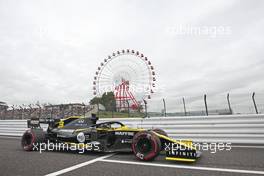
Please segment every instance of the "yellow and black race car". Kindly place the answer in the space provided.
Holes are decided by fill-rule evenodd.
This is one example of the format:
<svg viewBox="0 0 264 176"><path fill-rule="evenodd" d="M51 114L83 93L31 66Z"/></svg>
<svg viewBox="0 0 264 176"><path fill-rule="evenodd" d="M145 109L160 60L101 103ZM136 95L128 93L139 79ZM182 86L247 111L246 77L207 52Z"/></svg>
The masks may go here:
<svg viewBox="0 0 264 176"><path fill-rule="evenodd" d="M167 133L160 129L151 129L131 128L117 121L113 121L98 123L95 122L99 119L93 114L91 118L77 117L72 117L56 120L47 119L43 120L35 119L28 120L28 125L29 129L23 134L21 142L23 149L27 151L35 150L36 146L49 143L58 144L63 144L64 148L66 144L70 146L77 145L90 151L109 152L113 152L132 151L137 159L147 161L152 160L163 151L166 153L165 158L167 160L194 162L200 156L200 152L196 150L191 141L178 141L168 137ZM47 123L49 127L45 131L40 127L40 123Z"/></svg>

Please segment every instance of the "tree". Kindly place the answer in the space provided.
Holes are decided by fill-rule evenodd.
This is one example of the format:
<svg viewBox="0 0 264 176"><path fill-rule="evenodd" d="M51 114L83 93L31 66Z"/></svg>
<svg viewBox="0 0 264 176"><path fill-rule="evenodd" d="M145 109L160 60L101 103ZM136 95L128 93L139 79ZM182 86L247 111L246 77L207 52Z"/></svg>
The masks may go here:
<svg viewBox="0 0 264 176"><path fill-rule="evenodd" d="M102 102L100 102L101 100L101 98L99 97L93 97L95 98L91 99L89 103L92 105L95 105Z"/></svg>
<svg viewBox="0 0 264 176"><path fill-rule="evenodd" d="M116 111L116 102L115 97L113 92L106 92L101 96L103 97L94 97L91 101L90 99L90 104L93 105L97 104L101 104L105 107L106 111Z"/></svg>

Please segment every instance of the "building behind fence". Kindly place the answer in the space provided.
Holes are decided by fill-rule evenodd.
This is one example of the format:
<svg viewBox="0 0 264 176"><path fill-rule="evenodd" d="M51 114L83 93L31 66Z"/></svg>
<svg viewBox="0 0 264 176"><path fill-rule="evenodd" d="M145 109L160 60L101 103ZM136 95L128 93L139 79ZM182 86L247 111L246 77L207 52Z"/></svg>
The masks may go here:
<svg viewBox="0 0 264 176"><path fill-rule="evenodd" d="M42 106L40 105L25 105L16 107L14 106L9 107L3 105L7 103L5 103L1 102L4 104L0 104L0 119L19 119L40 118L63 118L71 116L78 116L85 115L85 113L89 112L93 107L89 105L81 104L83 103L66 104L50 105L52 104Z"/></svg>

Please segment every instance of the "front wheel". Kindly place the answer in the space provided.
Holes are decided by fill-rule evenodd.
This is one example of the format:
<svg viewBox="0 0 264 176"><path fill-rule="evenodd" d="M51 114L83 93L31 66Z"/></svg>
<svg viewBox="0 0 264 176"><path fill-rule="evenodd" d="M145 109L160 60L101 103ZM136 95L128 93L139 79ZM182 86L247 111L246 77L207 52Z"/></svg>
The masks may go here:
<svg viewBox="0 0 264 176"><path fill-rule="evenodd" d="M160 140L153 132L149 131L141 131L143 132L138 132L133 138L132 144L132 148L133 152L137 159L146 161L153 160L159 153L161 149L161 144Z"/></svg>

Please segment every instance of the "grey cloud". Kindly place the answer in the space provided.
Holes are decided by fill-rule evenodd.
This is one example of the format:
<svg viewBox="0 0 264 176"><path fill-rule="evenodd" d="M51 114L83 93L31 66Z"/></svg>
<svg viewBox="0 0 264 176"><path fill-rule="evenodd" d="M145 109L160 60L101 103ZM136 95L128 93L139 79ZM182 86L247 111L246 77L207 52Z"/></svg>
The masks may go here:
<svg viewBox="0 0 264 176"><path fill-rule="evenodd" d="M234 94L247 93L254 91L263 92L263 44L264 40L263 31L264 26L263 15L263 2L258 0L250 1L203 1L203 3L195 1L175 1L171 2L157 1L84 1L40 1L0 1L0 99L11 104L29 103L38 101L55 103L68 102L88 102L92 95L92 82L95 71L100 62L109 54L116 50L130 48L141 51L150 58L156 70L158 85L162 88L153 97L154 108L160 110L160 100L164 97L170 100L170 104L181 101L180 97L190 97L190 103L200 101L199 97L206 93L214 97L220 96L229 92ZM204 26L229 26L233 33L213 38L206 36L177 36L168 32L169 28L188 25L199 27ZM222 100L218 100L220 105ZM175 106L171 106L172 111Z"/></svg>

